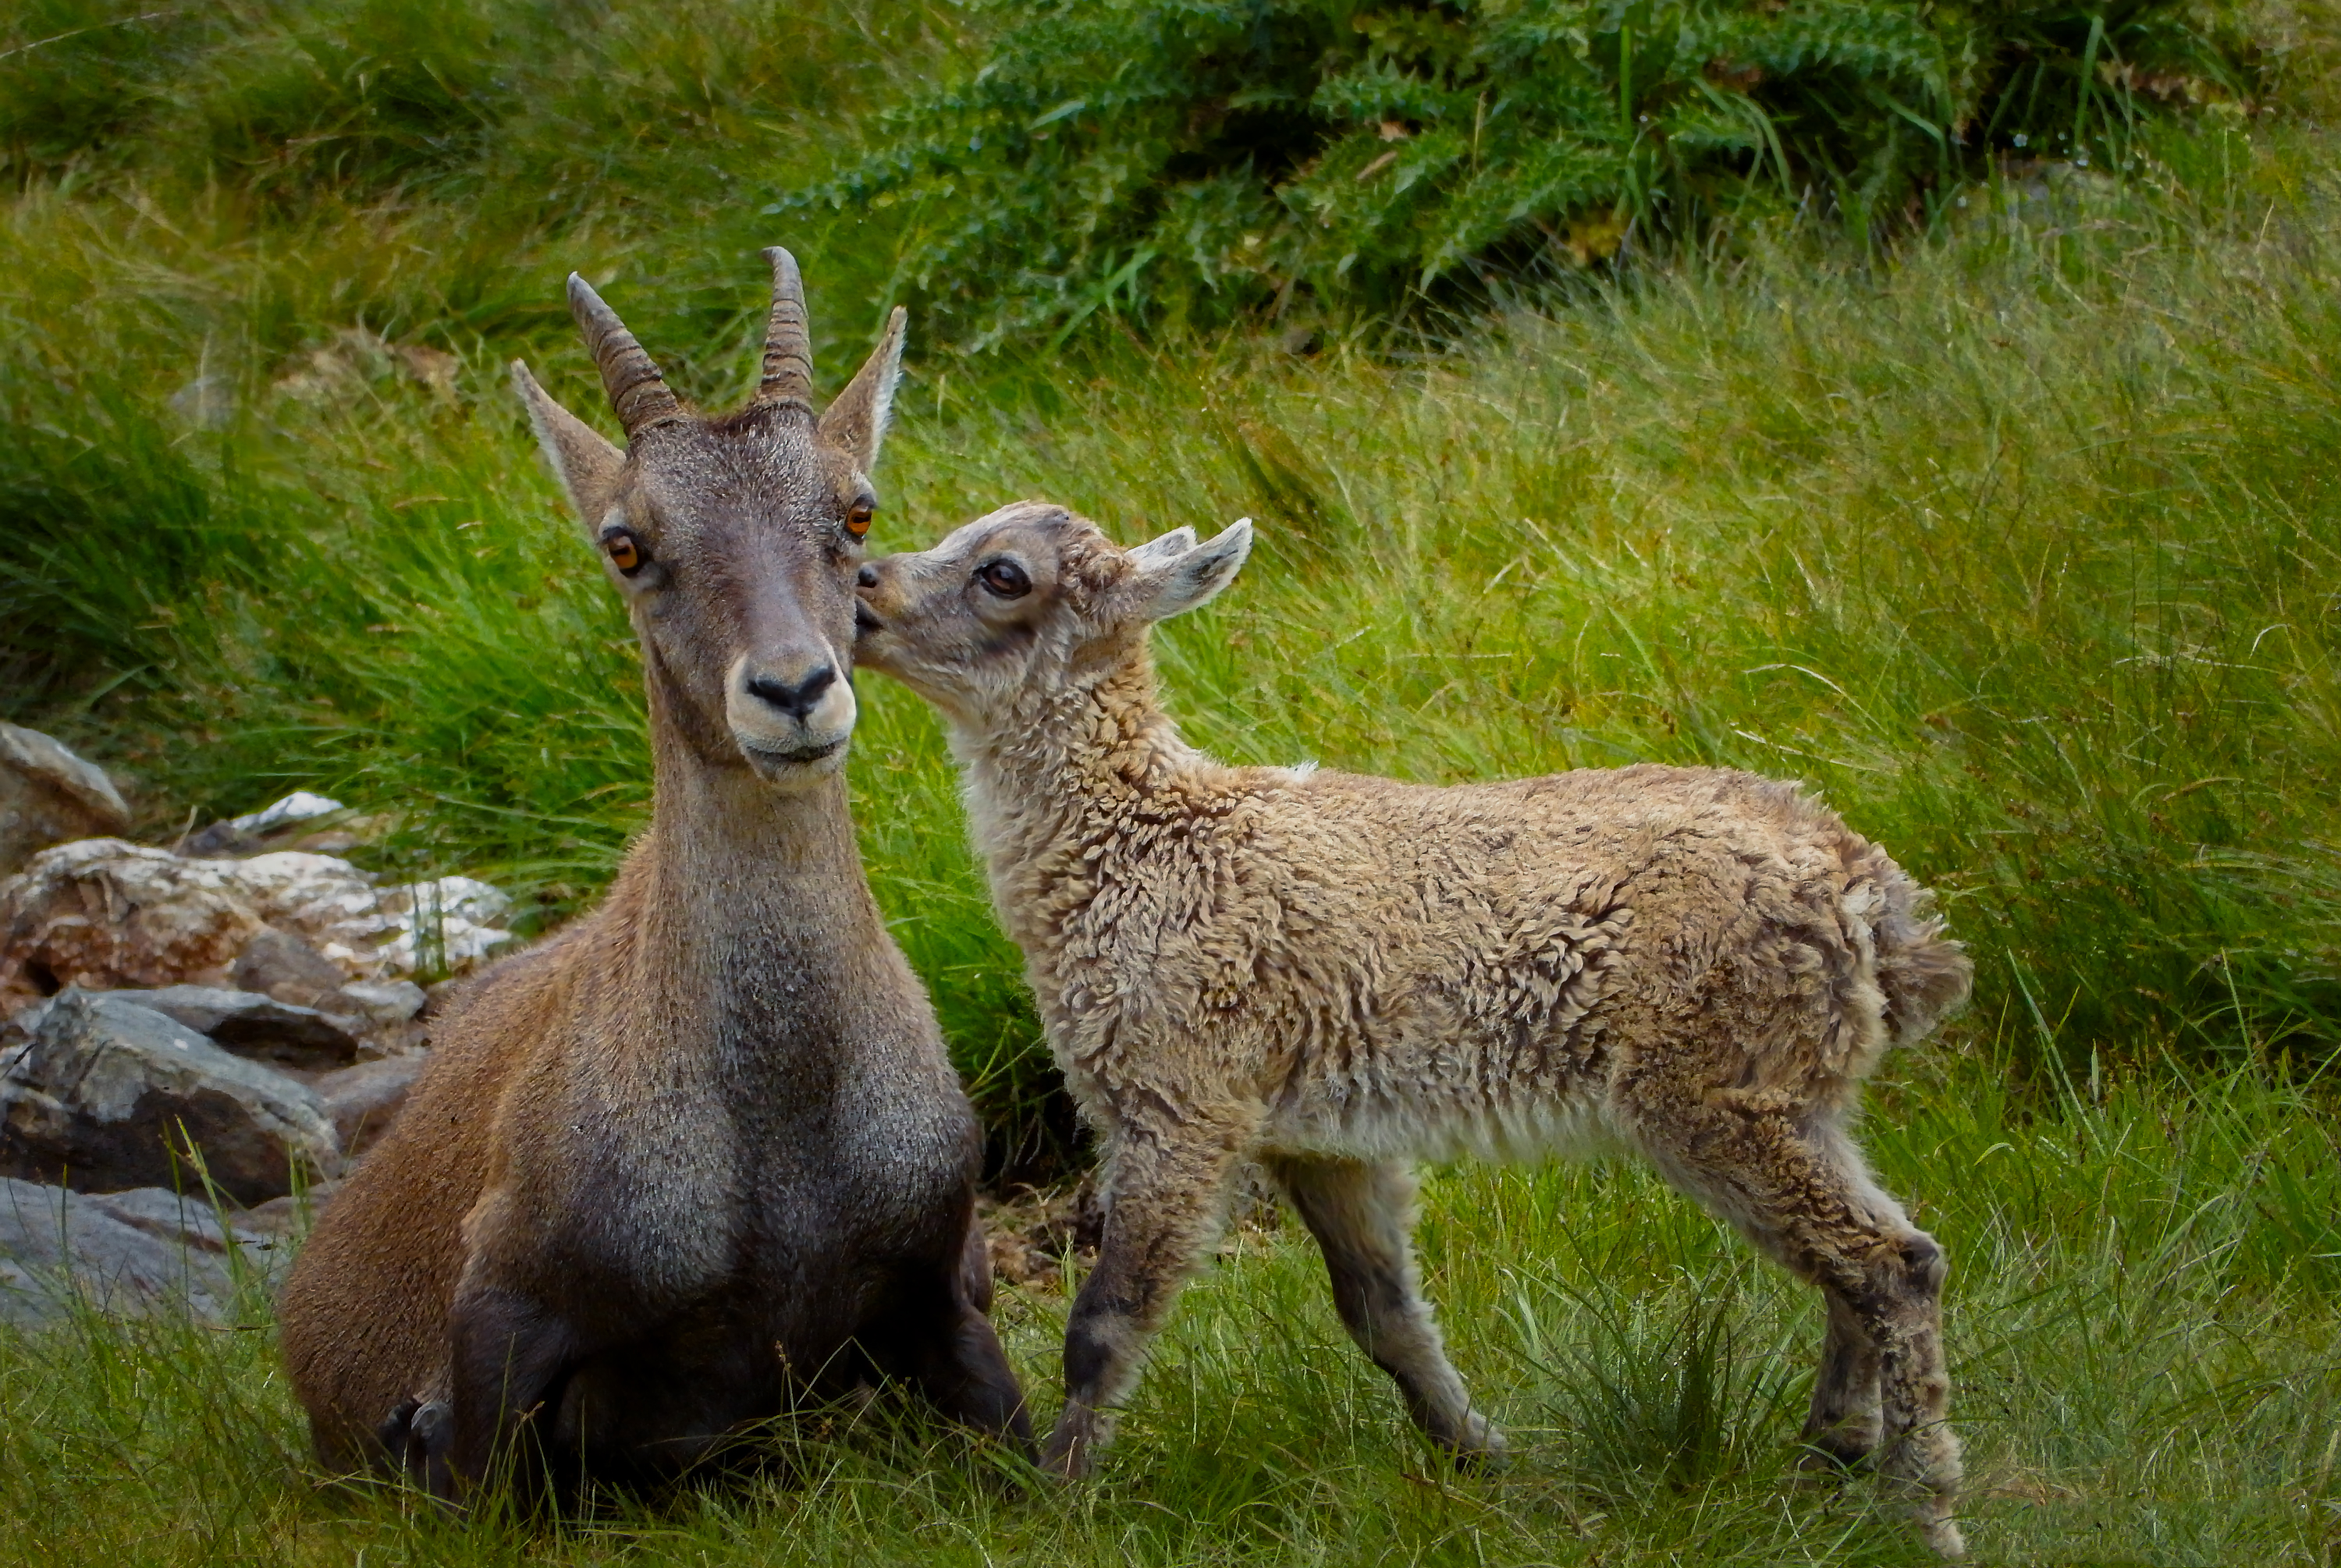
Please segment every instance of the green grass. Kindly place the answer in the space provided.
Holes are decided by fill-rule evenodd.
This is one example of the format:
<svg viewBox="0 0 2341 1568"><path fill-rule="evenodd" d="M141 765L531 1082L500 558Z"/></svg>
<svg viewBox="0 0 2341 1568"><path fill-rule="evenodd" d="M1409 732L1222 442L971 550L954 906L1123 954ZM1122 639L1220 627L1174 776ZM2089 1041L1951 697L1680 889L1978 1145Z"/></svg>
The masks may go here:
<svg viewBox="0 0 2341 1568"><path fill-rule="evenodd" d="M1636 1166L1446 1170L1428 1184L1424 1265L1459 1366L1515 1441L1515 1464L1491 1480L1453 1479L1410 1431L1393 1392L1340 1334L1313 1249L1295 1224L1244 1228L1182 1302L1096 1485L1073 1494L1012 1487L1013 1467L892 1407L797 1424L772 1440L782 1470L741 1490L626 1504L560 1530L451 1526L408 1497L319 1489L262 1309L239 1330L93 1324L34 1339L0 1335L0 1530L10 1561L44 1564L641 1563L1876 1563L1928 1562L1871 1481L1825 1482L1797 1472L1795 1436L1819 1341L1818 1302ZM1896 1061L1912 1077L1880 1087L1867 1135L1882 1174L1951 1250L1948 1342L1974 1484L1967 1533L1979 1563L2323 1565L2341 1545L2341 1319L2333 1309L2341 1261L2341 1148L2312 1101L2247 1069L2179 1092L2129 1077L2042 1105L2005 1088L2005 1055ZM1005 1289L997 1315L1041 1414L1053 1411L1063 1296Z"/></svg>

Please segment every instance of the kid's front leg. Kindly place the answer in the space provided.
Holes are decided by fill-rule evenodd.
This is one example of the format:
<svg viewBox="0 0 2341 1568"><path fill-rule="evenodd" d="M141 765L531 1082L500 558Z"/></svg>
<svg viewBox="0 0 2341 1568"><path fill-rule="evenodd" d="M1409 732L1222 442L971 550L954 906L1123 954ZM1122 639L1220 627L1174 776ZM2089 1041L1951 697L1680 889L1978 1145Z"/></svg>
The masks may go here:
<svg viewBox="0 0 2341 1568"><path fill-rule="evenodd" d="M1084 1477L1111 1435L1110 1409L1126 1397L1136 1382L1146 1346L1165 1320L1177 1294L1213 1244L1225 1219L1230 1176L1258 1120L1243 1114L1206 1117L1191 1112L1166 1126L1125 1126L1116 1130L1109 1157L1108 1213L1097 1260L1077 1297L1068 1322L1064 1355L1066 1401L1043 1454L1041 1466L1070 1480Z"/></svg>

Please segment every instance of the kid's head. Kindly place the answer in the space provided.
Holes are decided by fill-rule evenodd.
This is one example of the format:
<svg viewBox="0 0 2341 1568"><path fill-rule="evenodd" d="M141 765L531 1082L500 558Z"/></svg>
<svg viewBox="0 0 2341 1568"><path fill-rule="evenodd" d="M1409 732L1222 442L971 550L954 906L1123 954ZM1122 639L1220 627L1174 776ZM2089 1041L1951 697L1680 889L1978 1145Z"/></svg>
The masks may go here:
<svg viewBox="0 0 2341 1568"><path fill-rule="evenodd" d="M1204 604L1234 580L1251 547L1250 520L1240 520L1204 544L1185 526L1131 550L1117 546L1093 523L1051 503L1024 501L965 524L928 551L896 553L860 569L856 662L899 679L957 722L978 725L1014 711L1028 694L1085 684L1111 670L1152 623Z"/></svg>

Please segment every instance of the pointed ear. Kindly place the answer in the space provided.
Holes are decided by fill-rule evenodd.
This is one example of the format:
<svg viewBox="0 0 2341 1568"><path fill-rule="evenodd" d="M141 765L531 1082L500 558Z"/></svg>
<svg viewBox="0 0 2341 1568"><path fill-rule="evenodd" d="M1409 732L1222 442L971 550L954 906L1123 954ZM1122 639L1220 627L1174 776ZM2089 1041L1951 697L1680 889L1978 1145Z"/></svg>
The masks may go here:
<svg viewBox="0 0 2341 1568"><path fill-rule="evenodd" d="M1195 531L1190 526L1182 526L1129 550L1128 558L1134 564L1149 569L1163 564L1194 547L1197 541Z"/></svg>
<svg viewBox="0 0 2341 1568"><path fill-rule="evenodd" d="M853 379L822 415L817 431L822 442L847 452L865 475L873 470L888 424L892 398L899 377L907 317L904 308L895 308L881 342Z"/></svg>
<svg viewBox="0 0 2341 1568"><path fill-rule="evenodd" d="M521 361L515 360L511 366L514 386L523 402L544 459L562 482L575 511L589 529L596 525L615 496L625 458L620 450L549 396Z"/></svg>
<svg viewBox="0 0 2341 1568"><path fill-rule="evenodd" d="M1141 612L1148 621L1157 621L1190 610L1210 600L1231 582L1246 561L1252 542L1252 527L1250 518L1238 520L1211 540L1164 560L1156 560L1144 567L1137 585L1144 607Z"/></svg>

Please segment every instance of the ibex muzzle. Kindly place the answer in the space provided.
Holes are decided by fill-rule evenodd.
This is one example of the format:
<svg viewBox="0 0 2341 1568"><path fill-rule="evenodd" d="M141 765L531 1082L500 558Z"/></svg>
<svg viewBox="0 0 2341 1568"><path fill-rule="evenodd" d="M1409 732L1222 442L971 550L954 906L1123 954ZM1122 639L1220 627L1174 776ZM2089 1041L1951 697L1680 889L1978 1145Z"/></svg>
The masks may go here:
<svg viewBox="0 0 2341 1568"><path fill-rule="evenodd" d="M513 370L541 442L632 611L654 702L701 762L749 768L772 784L798 788L841 769L857 711L852 688L853 579L876 501L870 482L899 370L904 315L897 310L877 351L822 417L812 414L805 311L796 263L785 250L772 248L773 294L759 392L743 410L712 420L685 411L635 338L581 276L570 279L569 297L628 442L623 452L552 400L520 362Z"/></svg>

